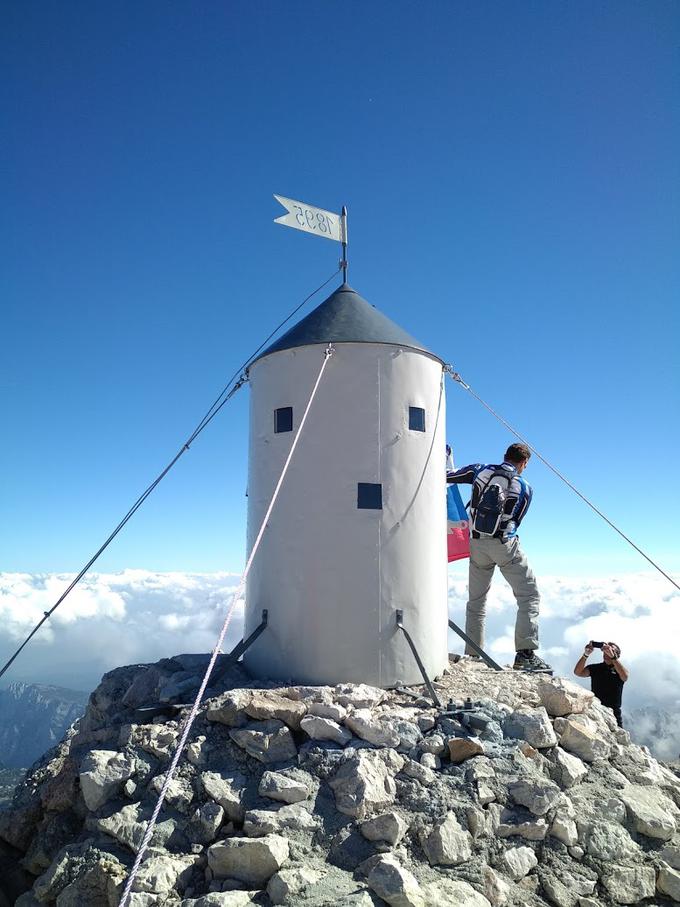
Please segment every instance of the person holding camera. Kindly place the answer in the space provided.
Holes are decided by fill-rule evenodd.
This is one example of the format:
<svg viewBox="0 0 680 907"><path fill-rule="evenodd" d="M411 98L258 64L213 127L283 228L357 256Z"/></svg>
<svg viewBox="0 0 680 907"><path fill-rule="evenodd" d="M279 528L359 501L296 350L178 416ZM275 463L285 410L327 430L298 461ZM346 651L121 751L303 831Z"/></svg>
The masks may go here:
<svg viewBox="0 0 680 907"><path fill-rule="evenodd" d="M629 672L620 662L620 647L615 643L590 640L587 644L582 655L574 667L574 674L579 677L590 677L592 692L604 706L611 708L619 726L622 727L621 707L623 687L629 676ZM602 650L603 662L586 666L586 661L596 647Z"/></svg>

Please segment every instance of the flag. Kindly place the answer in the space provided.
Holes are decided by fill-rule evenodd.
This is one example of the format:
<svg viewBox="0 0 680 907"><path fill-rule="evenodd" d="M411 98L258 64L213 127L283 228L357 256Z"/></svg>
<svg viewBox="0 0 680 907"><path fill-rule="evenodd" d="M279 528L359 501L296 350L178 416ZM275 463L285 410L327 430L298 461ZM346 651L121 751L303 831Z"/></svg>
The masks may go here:
<svg viewBox="0 0 680 907"><path fill-rule="evenodd" d="M463 504L460 492L456 484L449 484L447 488L447 536L448 558L449 562L469 557L470 553L469 540L469 526L468 515Z"/></svg>

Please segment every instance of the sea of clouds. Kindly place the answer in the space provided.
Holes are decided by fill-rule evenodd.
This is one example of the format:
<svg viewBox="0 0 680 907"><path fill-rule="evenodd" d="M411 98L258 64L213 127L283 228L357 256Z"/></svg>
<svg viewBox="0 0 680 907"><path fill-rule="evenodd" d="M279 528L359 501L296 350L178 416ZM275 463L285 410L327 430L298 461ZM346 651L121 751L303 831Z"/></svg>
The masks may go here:
<svg viewBox="0 0 680 907"><path fill-rule="evenodd" d="M232 615L222 651L229 651L243 635L243 599L234 600L240 577L229 573L161 573L132 569L112 574L90 574L80 582L21 653L0 683L22 680L85 690L93 690L104 672L125 664L153 662L179 653L212 651L229 609ZM680 636L680 594L660 575L641 573L609 578L541 577L541 654L553 665L556 674L569 677L588 639L614 640L622 647L622 660L631 675L624 692L624 716L636 740L647 743L661 759L679 759L680 744L680 661L674 648ZM73 575L0 573L0 664L4 664L73 579ZM513 661L515 604L509 589L498 575L489 594L487 618L487 650L501 664ZM455 622L464 627L467 573L459 567L449 574L449 613ZM464 646L452 631L449 635L449 651L461 652Z"/></svg>

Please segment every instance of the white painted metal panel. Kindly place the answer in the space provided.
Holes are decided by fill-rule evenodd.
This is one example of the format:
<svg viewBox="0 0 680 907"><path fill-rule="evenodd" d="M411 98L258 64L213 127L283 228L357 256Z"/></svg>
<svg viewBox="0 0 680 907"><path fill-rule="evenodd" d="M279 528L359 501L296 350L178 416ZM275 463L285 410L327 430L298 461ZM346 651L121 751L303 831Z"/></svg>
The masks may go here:
<svg viewBox="0 0 680 907"><path fill-rule="evenodd" d="M263 607L269 610L269 626L245 656L247 667L257 676L311 683L364 682L385 686L420 682L420 674L403 634L396 627L396 608L404 610L404 619L431 677L441 672L447 662L445 463L444 408L440 363L426 354L385 344L343 343L336 345L254 563L247 586L246 635L259 623ZM248 549L252 546L323 359L325 346L317 345L276 352L257 361L250 370L251 398L248 528ZM357 509L358 482L383 483L383 510ZM294 408L294 432L274 433L274 411L287 405ZM408 430L408 405L422 406L426 411L426 432Z"/></svg>

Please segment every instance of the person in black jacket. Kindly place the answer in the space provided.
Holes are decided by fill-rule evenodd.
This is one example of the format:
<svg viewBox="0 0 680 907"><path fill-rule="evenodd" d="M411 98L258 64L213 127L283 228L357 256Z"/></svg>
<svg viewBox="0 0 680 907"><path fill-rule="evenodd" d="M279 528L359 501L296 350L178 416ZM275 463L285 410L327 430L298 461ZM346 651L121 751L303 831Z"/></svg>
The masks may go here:
<svg viewBox="0 0 680 907"><path fill-rule="evenodd" d="M586 646L583 654L574 667L574 674L579 677L590 677L592 691L602 704L612 709L618 724L622 727L621 707L623 687L629 676L629 672L620 661L620 647L615 643L589 641ZM602 648L603 662L590 665L586 665L587 660L595 648Z"/></svg>

